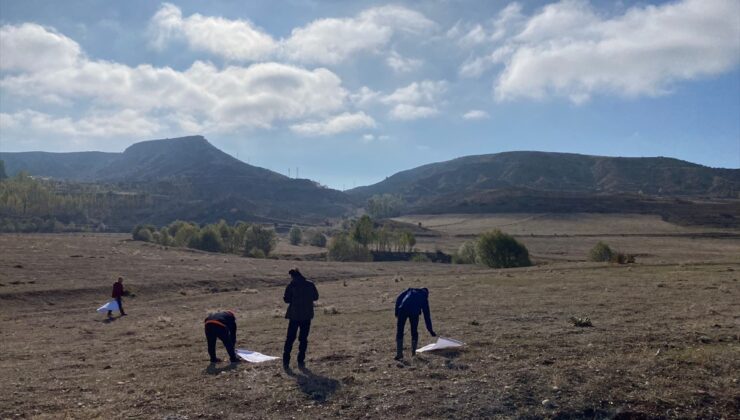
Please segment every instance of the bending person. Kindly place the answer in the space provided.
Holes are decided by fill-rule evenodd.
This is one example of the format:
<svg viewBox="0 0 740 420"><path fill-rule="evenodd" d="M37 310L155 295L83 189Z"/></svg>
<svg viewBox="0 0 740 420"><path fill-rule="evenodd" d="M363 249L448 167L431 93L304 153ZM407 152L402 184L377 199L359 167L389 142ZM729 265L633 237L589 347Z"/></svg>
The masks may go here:
<svg viewBox="0 0 740 420"><path fill-rule="evenodd" d="M230 363L240 363L235 351L237 326L234 314L230 311L223 311L221 312L213 312L208 315L205 320L205 333L207 341L208 351L211 363L216 363L221 362L221 359L217 358L215 350L216 344L216 340L220 339L224 346L230 358Z"/></svg>
<svg viewBox="0 0 740 420"><path fill-rule="evenodd" d="M308 280L300 273L298 269L293 269L289 271L292 280L286 288L284 294L284 301L289 304L285 317L289 321L283 356L283 365L285 369L289 368L291 351L297 334L299 341L299 350L297 358L299 368L305 368L305 360L308 343L308 337L314 312L313 302L319 299L319 295L314 283Z"/></svg>
<svg viewBox="0 0 740 420"><path fill-rule="evenodd" d="M412 349L411 353L412 357L414 356L418 345L418 330L419 316L423 311L426 327L432 337L437 337L433 329L430 313L428 298L429 292L427 288L418 289L414 288L409 288L400 294L396 300L395 311L395 315L397 319L397 327L396 342L397 350L395 360L403 360L403 339L406 320L409 320L411 328L411 345Z"/></svg>

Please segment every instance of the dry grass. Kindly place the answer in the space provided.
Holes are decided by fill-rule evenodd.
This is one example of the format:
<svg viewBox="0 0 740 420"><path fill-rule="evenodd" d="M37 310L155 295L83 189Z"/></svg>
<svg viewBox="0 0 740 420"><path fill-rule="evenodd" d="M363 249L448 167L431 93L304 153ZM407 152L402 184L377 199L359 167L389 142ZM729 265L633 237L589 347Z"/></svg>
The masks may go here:
<svg viewBox="0 0 740 420"><path fill-rule="evenodd" d="M312 329L307 372L284 373L277 363L209 369L201 322L208 308L231 308L237 312L240 346L279 356L286 326L282 293L294 261L258 260L157 247L128 241L117 235L0 235L0 329L4 333L0 349L0 418L100 418L112 415L127 418L393 418L588 417L633 416L729 418L739 411L737 374L740 370L739 255L726 253L737 243L702 241L694 249L710 258L671 263L639 263L629 266L561 261L524 269L488 270L479 267L435 264L300 262L301 271L317 282L322 299ZM463 351L425 355L403 365L392 360L394 349L393 301L401 289L428 286L435 328L440 335L460 339L468 344ZM119 274L138 296L123 301L129 316L110 322L93 310L108 298L110 285ZM586 313L593 322L593 328L575 328L568 318ZM644 238L625 238L619 249L639 249ZM681 247L672 242L682 238L663 238L653 252ZM559 252L572 252L563 240ZM422 344L432 341L422 329Z"/></svg>

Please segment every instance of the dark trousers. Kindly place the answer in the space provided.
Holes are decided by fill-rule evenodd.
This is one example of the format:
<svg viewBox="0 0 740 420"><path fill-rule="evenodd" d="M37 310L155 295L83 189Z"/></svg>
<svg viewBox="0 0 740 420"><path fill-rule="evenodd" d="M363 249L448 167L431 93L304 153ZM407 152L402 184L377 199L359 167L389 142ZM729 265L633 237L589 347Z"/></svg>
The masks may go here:
<svg viewBox="0 0 740 420"><path fill-rule="evenodd" d="M125 313L122 306L122 301L121 297L120 297L115 298L115 299L119 307L119 311L121 315L125 315ZM108 311L108 316L110 316L112 315L112 311Z"/></svg>
<svg viewBox="0 0 740 420"><path fill-rule="evenodd" d="M397 318L397 328L396 341L403 341L404 333L405 325L408 318L411 328L411 332L412 342L418 342L418 333L419 315L410 315L404 312L400 312Z"/></svg>
<svg viewBox="0 0 740 420"><path fill-rule="evenodd" d="M228 329L227 328L212 324L205 324L205 333L207 341L208 351L211 363L217 361L215 349L216 345L216 340L220 339L226 349L231 361L236 361L238 360L234 349L236 337L232 337Z"/></svg>
<svg viewBox="0 0 740 420"><path fill-rule="evenodd" d="M304 363L308 344L308 337L310 330L311 320L300 321L290 320L288 326L287 334L284 348L283 359L284 363L289 363L291 351L297 335L299 340L299 352L297 357L298 363Z"/></svg>

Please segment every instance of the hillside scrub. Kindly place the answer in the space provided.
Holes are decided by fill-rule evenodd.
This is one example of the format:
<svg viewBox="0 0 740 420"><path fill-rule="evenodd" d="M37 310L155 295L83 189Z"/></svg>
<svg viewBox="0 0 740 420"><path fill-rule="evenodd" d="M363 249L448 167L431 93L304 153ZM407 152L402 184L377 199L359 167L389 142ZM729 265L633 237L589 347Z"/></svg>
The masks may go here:
<svg viewBox="0 0 740 420"><path fill-rule="evenodd" d="M494 230L483 234L478 238L477 245L477 256L481 263L492 268L503 268L524 267L532 265L527 248L513 237L499 230Z"/></svg>

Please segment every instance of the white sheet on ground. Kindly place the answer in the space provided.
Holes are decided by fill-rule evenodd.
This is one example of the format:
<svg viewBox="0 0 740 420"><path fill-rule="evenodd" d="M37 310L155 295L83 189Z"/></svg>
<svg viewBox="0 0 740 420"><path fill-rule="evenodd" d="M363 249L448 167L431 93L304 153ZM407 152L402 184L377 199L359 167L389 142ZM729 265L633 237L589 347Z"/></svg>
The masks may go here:
<svg viewBox="0 0 740 420"><path fill-rule="evenodd" d="M252 351L245 349L236 349L237 355L243 359L249 362L255 363L259 363L273 360L278 359L278 357L270 356L262 354L258 352Z"/></svg>
<svg viewBox="0 0 740 420"><path fill-rule="evenodd" d="M466 344L462 342L457 340L442 337L438 337L436 343L430 344L416 350L417 354L418 353L429 351L445 349L461 347Z"/></svg>
<svg viewBox="0 0 740 420"><path fill-rule="evenodd" d="M101 312L101 313L109 311L119 311L119 306L116 300L112 299L105 304L99 308L98 307L97 312Z"/></svg>

